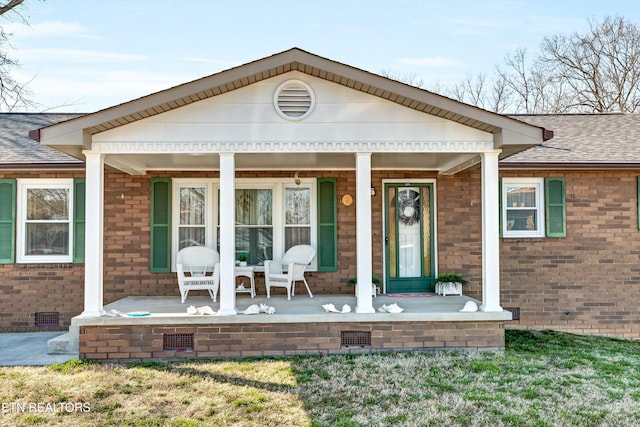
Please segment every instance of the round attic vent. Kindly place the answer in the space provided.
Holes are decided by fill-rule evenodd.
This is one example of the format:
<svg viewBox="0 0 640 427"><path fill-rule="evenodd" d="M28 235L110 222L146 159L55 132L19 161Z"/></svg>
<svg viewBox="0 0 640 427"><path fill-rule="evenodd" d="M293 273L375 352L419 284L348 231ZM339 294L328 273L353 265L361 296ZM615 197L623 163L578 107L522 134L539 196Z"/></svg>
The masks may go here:
<svg viewBox="0 0 640 427"><path fill-rule="evenodd" d="M311 87L305 82L298 80L287 80L279 85L274 94L274 105L279 115L288 120L302 120L308 116L312 111L315 105L315 96Z"/></svg>

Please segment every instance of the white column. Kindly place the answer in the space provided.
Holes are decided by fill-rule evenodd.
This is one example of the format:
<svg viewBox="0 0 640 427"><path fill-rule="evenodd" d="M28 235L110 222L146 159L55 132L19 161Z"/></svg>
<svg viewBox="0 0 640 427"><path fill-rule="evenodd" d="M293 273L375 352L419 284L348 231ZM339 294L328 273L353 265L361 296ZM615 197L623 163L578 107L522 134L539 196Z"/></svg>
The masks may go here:
<svg viewBox="0 0 640 427"><path fill-rule="evenodd" d="M356 260L357 264L356 309L356 313L375 313L372 303L372 233L371 190L371 153L356 153Z"/></svg>
<svg viewBox="0 0 640 427"><path fill-rule="evenodd" d="M86 193L85 200L85 274L84 297L84 310L81 317L100 317L103 306L103 229L104 181L104 155L90 151L83 151L86 166L85 175L85 189Z"/></svg>
<svg viewBox="0 0 640 427"><path fill-rule="evenodd" d="M503 310L500 304L500 272L499 249L499 187L498 158L500 151L482 153L482 295L483 301L479 310L487 312L499 312Z"/></svg>
<svg viewBox="0 0 640 427"><path fill-rule="evenodd" d="M237 314L236 309L235 276L235 164L234 153L220 153L220 202L219 206L220 214L220 305L219 314L233 315Z"/></svg>

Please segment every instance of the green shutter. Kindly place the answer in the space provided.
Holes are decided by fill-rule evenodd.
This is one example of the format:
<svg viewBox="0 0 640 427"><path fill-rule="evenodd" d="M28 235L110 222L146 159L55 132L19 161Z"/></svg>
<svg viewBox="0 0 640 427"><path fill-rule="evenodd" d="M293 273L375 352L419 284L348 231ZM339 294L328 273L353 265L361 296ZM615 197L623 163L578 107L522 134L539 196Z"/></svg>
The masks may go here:
<svg viewBox="0 0 640 427"><path fill-rule="evenodd" d="M566 237L566 223L565 182L564 178L555 178L549 177L545 179L546 232L547 237Z"/></svg>
<svg viewBox="0 0 640 427"><path fill-rule="evenodd" d="M502 200L503 196L502 187L502 178L499 178L498 186L499 192L499 198L498 202L499 212L499 237L502 238L503 236L503 217Z"/></svg>
<svg viewBox="0 0 640 427"><path fill-rule="evenodd" d="M74 179L74 203L73 210L74 214L73 233L73 263L84 263L85 259L85 207L86 187L84 178Z"/></svg>
<svg viewBox="0 0 640 427"><path fill-rule="evenodd" d="M0 264L11 264L15 262L15 235L16 213L16 179L0 179Z"/></svg>
<svg viewBox="0 0 640 427"><path fill-rule="evenodd" d="M336 178L318 178L317 184L318 226L318 249L317 253L318 265L318 271L337 271L337 193Z"/></svg>
<svg viewBox="0 0 640 427"><path fill-rule="evenodd" d="M171 212L171 178L155 178L151 180L151 237L150 272L170 272L170 260Z"/></svg>

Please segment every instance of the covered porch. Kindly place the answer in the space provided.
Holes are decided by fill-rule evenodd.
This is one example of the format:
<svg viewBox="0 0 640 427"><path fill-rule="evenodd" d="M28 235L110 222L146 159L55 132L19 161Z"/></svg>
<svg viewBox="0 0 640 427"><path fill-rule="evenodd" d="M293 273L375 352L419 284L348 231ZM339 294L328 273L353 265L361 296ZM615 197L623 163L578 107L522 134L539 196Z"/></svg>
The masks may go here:
<svg viewBox="0 0 640 427"><path fill-rule="evenodd" d="M275 353L336 351L335 336L362 328L371 332L371 350L447 347L502 347L502 321L511 317L500 306L499 205L498 163L501 158L542 142L547 136L545 130L296 49L291 50L79 118L38 130L32 137L86 161L85 258L84 309L74 322L79 328L82 355L103 359L166 357L157 350L157 339L171 330L178 334L198 324L193 343L211 341L206 350L195 350L198 357L246 355L266 349ZM324 299L336 292L351 275L358 278L354 296L341 296L354 310L346 315L326 315L315 297L307 312L286 314L295 304L278 307L276 316L244 316L236 292L235 268L239 227L259 229L264 223L238 224L238 189L272 190L268 218L278 218L269 224L272 241L269 256L279 260L287 247L288 224L285 199L288 188L298 186L299 173L313 200L322 183L331 183L326 199L311 206L318 213L326 211L335 218L326 222L318 215L304 225L309 231L308 244L315 245L319 257L326 254L319 247L321 229L330 234L332 264L317 263L314 270L326 285ZM168 283L175 275L175 258L182 245L180 238L182 206L175 193L190 187L200 188L208 220L202 220L203 238L197 243L220 250L220 294L216 317L190 317L165 312L142 319L102 317L107 282L109 295L132 295L128 281L155 289L154 283ZM383 292L393 279L414 278L420 292L428 292L439 269L452 268L439 260L446 237L451 260L469 259L467 268L475 270L479 313L462 313L447 304L458 297L431 297L424 300L447 302L443 307L422 303L396 316L376 312L383 299L371 297L372 274L383 272ZM437 217L447 218L438 205L438 189L448 180L461 197L455 200L454 211L463 212L456 224L441 228ZM145 224L128 234L105 213L116 215L128 206L125 222L151 213L150 234ZM117 257L105 262L105 246L114 254L126 253L132 261L131 274L120 274ZM401 251L411 245L414 268L404 269L399 260ZM488 328L496 333L481 341L463 339L467 333ZM235 328L262 337L258 343L235 338ZM105 222L116 241L126 234L132 244L125 246L105 239ZM453 249L456 240L466 239L471 249L458 257ZM472 169L479 175L459 186L454 177ZM398 201L403 190L415 204L389 206L389 201ZM414 242L406 242L399 228L415 227ZM223 335L230 343L223 352L210 350ZM131 200L127 193L134 187L144 191ZM395 228L386 230L385 215L393 219ZM151 291L160 298L171 293ZM375 334L386 338L375 345ZM156 343L150 348L144 343L147 339ZM162 198L166 203L161 206L153 202ZM136 340L130 351L121 350Z"/></svg>
<svg viewBox="0 0 640 427"><path fill-rule="evenodd" d="M250 304L266 304L275 308L275 314L235 315L219 314L220 305L203 296L189 297L187 303L181 304L178 297L127 297L104 306L107 311L116 310L122 314L148 312L149 316L93 317L76 317L73 322L80 332L80 357L105 361L124 361L154 359L224 357L272 356L311 354L356 353L378 351L418 351L442 349L502 350L504 346L503 323L511 319L511 312L459 312L467 301L481 302L465 296L439 296L432 294L408 294L384 295L374 298L375 313L327 313L322 306L331 302L340 310L345 303L354 308L357 297L349 295L317 295L312 299L304 295L297 295L289 302L284 295L270 298L242 296L237 297L237 311L241 314ZM196 307L209 306L215 311L216 315L188 315L185 310L190 304ZM378 311L379 306L396 304L404 310L400 313L394 314Z"/></svg>

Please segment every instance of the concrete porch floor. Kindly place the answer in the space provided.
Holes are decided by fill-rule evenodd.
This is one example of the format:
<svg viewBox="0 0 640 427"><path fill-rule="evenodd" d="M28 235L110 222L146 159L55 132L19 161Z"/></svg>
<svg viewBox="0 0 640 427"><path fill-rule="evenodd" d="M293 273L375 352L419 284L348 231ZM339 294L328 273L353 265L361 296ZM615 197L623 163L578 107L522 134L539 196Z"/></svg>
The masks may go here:
<svg viewBox="0 0 640 427"><path fill-rule="evenodd" d="M79 355L83 358L115 362L156 359L267 356L302 354L320 354L383 351L422 351L426 349L463 349L504 350L504 335L503 322L511 319L511 312L459 312L468 300L480 303L467 296L405 295L401 297L379 296L373 300L374 313L355 313L356 297L351 295L316 295L313 299L305 294L298 294L289 301L282 295L272 297L258 296L252 299L247 295L237 295L238 315L189 315L186 311L191 304L197 307L208 306L217 312L219 305L206 296L189 296L185 304L181 304L179 296L149 297L127 297L104 306L105 311L117 310L125 316L75 317L72 321L72 328L76 331ZM241 314L249 305L263 303L275 308L275 314ZM321 305L332 303L339 311L345 303L353 309L348 313L327 313ZM395 314L376 311L380 306L397 303L405 311ZM125 315L132 312L149 312L148 316L138 317Z"/></svg>
<svg viewBox="0 0 640 427"><path fill-rule="evenodd" d="M75 317L72 322L77 326L116 324L144 324L247 323L287 323L310 322L350 322L429 321L502 321L511 319L511 313L507 311L497 312L459 312L467 301L475 301L479 306L481 302L466 296L443 296L418 294L414 297L404 293L402 297L383 295L373 298L373 306L376 312L369 314L355 313L356 297L349 295L316 295L312 299L306 294L299 294L288 300L283 295L273 296L270 300L263 296L252 298L248 295L238 295L236 299L237 315L189 315L186 311L191 304L196 307L209 306L216 312L219 308L219 302L214 303L208 296L189 295L185 304L181 304L179 296L163 296L159 297L133 296L127 297L104 306L105 311L116 310L123 314L142 311L149 312L150 316L140 317L111 317L89 318ZM275 314L271 315L266 314L246 315L241 313L252 304L266 304L275 308ZM349 313L327 313L321 305L332 303L340 311L345 303L353 310ZM397 303L405 311L397 314L386 313L377 311L380 306Z"/></svg>

